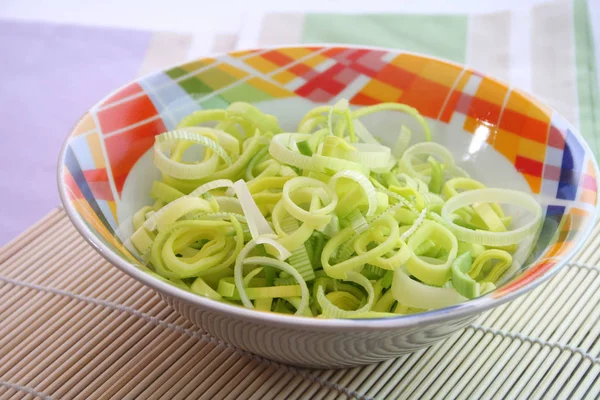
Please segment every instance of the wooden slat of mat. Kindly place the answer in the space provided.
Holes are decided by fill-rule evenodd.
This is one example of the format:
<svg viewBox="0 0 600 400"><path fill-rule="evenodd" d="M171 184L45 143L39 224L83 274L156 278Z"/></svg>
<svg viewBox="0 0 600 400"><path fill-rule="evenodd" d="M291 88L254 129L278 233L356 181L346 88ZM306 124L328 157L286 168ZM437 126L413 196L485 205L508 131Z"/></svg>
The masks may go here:
<svg viewBox="0 0 600 400"><path fill-rule="evenodd" d="M55 209L35 224L30 227L0 249L0 263L4 262L8 258L21 248L33 236L35 236L50 226L51 226L54 221L64 218L64 217L60 208Z"/></svg>
<svg viewBox="0 0 600 400"><path fill-rule="evenodd" d="M57 399L69 398L228 399L297 398L342 399L350 396L368 398L526 398L556 397L595 398L600 392L600 322L600 275L593 265L566 267L552 280L529 294L483 315L476 324L425 350L379 364L345 370L304 372L249 356L209 337L176 314L153 292L106 263L79 236L61 210L56 210L0 250L0 399L19 399L46 396ZM588 244L575 260L587 264L599 261L600 229L597 225Z"/></svg>

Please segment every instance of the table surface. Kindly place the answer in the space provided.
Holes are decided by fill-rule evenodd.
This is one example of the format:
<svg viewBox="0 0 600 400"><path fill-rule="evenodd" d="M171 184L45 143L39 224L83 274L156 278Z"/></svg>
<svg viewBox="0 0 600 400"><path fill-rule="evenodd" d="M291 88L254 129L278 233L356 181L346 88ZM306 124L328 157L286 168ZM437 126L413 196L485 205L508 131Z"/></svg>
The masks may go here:
<svg viewBox="0 0 600 400"><path fill-rule="evenodd" d="M199 330L177 314L152 291L106 262L77 233L62 210L56 209L0 251L0 398L103 399L111 398L176 399L463 399L548 398L597 399L600 394L600 316L599 225L580 254L551 280L528 294L484 314L473 324L429 348L395 359L363 367L337 370L304 370L278 364L236 349Z"/></svg>

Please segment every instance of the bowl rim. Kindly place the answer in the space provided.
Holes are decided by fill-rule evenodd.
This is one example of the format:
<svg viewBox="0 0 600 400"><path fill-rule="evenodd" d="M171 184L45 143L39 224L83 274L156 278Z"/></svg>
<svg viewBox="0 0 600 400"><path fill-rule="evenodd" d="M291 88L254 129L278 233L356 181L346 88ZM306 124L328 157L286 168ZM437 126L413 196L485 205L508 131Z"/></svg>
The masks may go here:
<svg viewBox="0 0 600 400"><path fill-rule="evenodd" d="M596 204L593 216L579 234L580 238L553 268L515 290L496 299L489 294L445 308L430 310L425 312L394 317L363 319L322 319L263 312L220 302L185 291L150 275L118 256L99 239L83 221L68 196L64 180L65 154L73 135L74 129L88 112L127 86L159 72L197 60L222 57L236 52L270 50L286 48L310 47L323 49L336 47L382 51L415 55L478 71L470 66L427 54L388 47L334 43L303 43L266 46L216 53L174 64L129 81L111 92L90 107L75 124L61 146L57 168L57 179L59 195L65 212L78 232L102 257L134 279L162 294L185 301L202 309L259 324L283 328L301 329L308 331L339 331L343 332L376 331L394 328L406 328L450 321L480 313L508 302L534 289L549 279L562 269L583 246L593 229L600 214L600 206ZM587 153L592 155L591 159L596 176L597 187L600 187L600 170L596 159L588 144L578 130L574 128L570 122L565 120L569 128ZM554 113L560 115L555 109L528 91L521 89L518 90L544 105ZM511 90L514 86L488 74L481 74L495 80Z"/></svg>

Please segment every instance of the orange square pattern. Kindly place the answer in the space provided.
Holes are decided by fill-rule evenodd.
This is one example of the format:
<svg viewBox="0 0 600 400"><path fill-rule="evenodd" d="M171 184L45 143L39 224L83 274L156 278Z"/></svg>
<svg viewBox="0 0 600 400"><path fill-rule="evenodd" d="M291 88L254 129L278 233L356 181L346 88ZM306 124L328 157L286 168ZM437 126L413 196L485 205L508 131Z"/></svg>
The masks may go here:
<svg viewBox="0 0 600 400"><path fill-rule="evenodd" d="M423 78L440 84L448 87L452 87L463 69L463 67L453 64L441 61L432 62L431 60L414 54L405 53L399 55L390 62L391 64L415 74Z"/></svg>
<svg viewBox="0 0 600 400"><path fill-rule="evenodd" d="M425 116L432 118L437 118L444 104L449 97L451 88L461 73L462 69L452 64L442 63L443 66L437 75L434 72L438 63L410 54L401 54L389 64L383 67L363 89L352 98L351 102L359 104L373 104L373 102L394 101L404 103L416 108ZM396 88L390 91L389 88Z"/></svg>
<svg viewBox="0 0 600 400"><path fill-rule="evenodd" d="M291 64L301 58L311 54L311 51L305 48L288 48L290 49L272 50L249 57L243 61L258 71L266 74L271 73L281 68ZM300 75L297 72L296 75Z"/></svg>

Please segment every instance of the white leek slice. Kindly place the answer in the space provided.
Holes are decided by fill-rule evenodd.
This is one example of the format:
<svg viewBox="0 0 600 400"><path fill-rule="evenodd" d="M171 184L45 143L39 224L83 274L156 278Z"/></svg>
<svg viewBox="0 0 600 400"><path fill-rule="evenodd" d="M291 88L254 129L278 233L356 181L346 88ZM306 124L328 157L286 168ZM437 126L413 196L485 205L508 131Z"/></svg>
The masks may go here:
<svg viewBox="0 0 600 400"><path fill-rule="evenodd" d="M222 268L228 268L235 259L242 247L243 233L239 222L233 218L230 223L226 221L190 220L179 221L173 224L166 230L159 232L153 243L151 253L151 261L158 273L168 278L180 279L198 276L202 273L213 272ZM208 242L197 252L185 252L185 248L200 239L204 239ZM177 256L184 252L183 257Z"/></svg>
<svg viewBox="0 0 600 400"><path fill-rule="evenodd" d="M349 104L347 99L341 99L333 106L329 110L327 121L328 129L330 134L339 136L343 135L344 128L348 128L350 132L350 140L355 142L355 134L352 119L352 115L349 108ZM333 122L333 118L334 114L340 114L346 119L336 123L336 129L334 129Z"/></svg>
<svg viewBox="0 0 600 400"><path fill-rule="evenodd" d="M132 222L134 231L140 228L145 221L146 221L147 215L148 212L153 210L151 206L144 206L133 215Z"/></svg>
<svg viewBox="0 0 600 400"><path fill-rule="evenodd" d="M418 217L415 221L406 232L403 233L400 237L401 240L405 241L409 239L423 223L428 212L427 208L424 208L421 212Z"/></svg>
<svg viewBox="0 0 600 400"><path fill-rule="evenodd" d="M225 187L229 188L233 187L233 181L226 179L216 179L218 180L211 181L199 186L199 187L190 193L189 196L195 197L199 197L203 194L215 189L221 188L225 188Z"/></svg>
<svg viewBox="0 0 600 400"><path fill-rule="evenodd" d="M466 190L483 189L487 187L484 184L474 179L468 178L458 177L447 180L444 185L442 190L442 194L447 198L453 197L459 193L459 190L464 191Z"/></svg>
<svg viewBox="0 0 600 400"><path fill-rule="evenodd" d="M222 196L213 196L213 200L218 204L220 212L240 214L245 214L238 199L234 197Z"/></svg>
<svg viewBox="0 0 600 400"><path fill-rule="evenodd" d="M194 281L190 287L190 290L194 293L210 298L214 300L220 300L223 298L213 289L200 277L197 277Z"/></svg>
<svg viewBox="0 0 600 400"><path fill-rule="evenodd" d="M350 221L350 224L356 233L359 234L369 229L369 225L367 221L360 211L356 208L348 217Z"/></svg>
<svg viewBox="0 0 600 400"><path fill-rule="evenodd" d="M346 170L348 171L341 171L337 173L330 179L329 183L329 187L335 190L337 182L342 178L351 180L357 183L363 190L368 202L368 208L366 216L372 216L377 209L378 201L377 193L373 185L369 180L369 179L362 174L356 171Z"/></svg>
<svg viewBox="0 0 600 400"><path fill-rule="evenodd" d="M249 229L253 238L256 239L260 236L265 235L270 235L274 234L273 230L259 209L248 189L246 182L242 180L238 180L233 185L233 187L246 217Z"/></svg>
<svg viewBox="0 0 600 400"><path fill-rule="evenodd" d="M358 119L356 119L352 122L354 123L354 127L356 134L364 143L373 144L380 144L379 142L368 130Z"/></svg>
<svg viewBox="0 0 600 400"><path fill-rule="evenodd" d="M454 166L454 159L451 153L444 147L436 143L430 142L424 142L422 143L417 143L406 150L399 162L399 166L402 171L407 173L410 176L414 178L418 178L429 183L429 176L415 170L413 163L414 158L419 155L436 156L436 158L440 159L442 163L448 167Z"/></svg>
<svg viewBox="0 0 600 400"><path fill-rule="evenodd" d="M218 129L213 129L201 127L186 127L181 130L188 131L193 133L202 134L210 133L216 137L218 143L231 155L235 157L239 156L240 152L240 141L236 138L230 134L222 130Z"/></svg>
<svg viewBox="0 0 600 400"><path fill-rule="evenodd" d="M391 150L389 147L378 144L353 144L357 151L349 154L346 158L350 161L358 163L370 169L385 169L390 166Z"/></svg>
<svg viewBox="0 0 600 400"><path fill-rule="evenodd" d="M317 299L322 309L325 316L332 318L351 318L353 315L360 314L370 311L373 305L374 297L374 291L373 286L369 280L361 274L354 272L347 272L345 280L353 282L363 287L367 293L367 300L363 307L353 311L344 310L334 305L327 297L324 292L323 286L319 286L317 294Z"/></svg>
<svg viewBox="0 0 600 400"><path fill-rule="evenodd" d="M248 255L261 240L265 244L269 244L275 247L280 253L280 257L283 258L285 249L280 246L277 242L269 238L259 238L260 240L252 240L244 247L238 256L234 268L234 274L235 284L240 296L240 298L245 307L253 309L254 306L248 297L243 280L243 265L257 265L274 267L283 271L293 276L301 287L302 296L302 302L299 306L297 312L300 315L304 313L306 307L308 307L309 292L306 283L298 271L288 264L282 261L266 257L251 257L247 258Z"/></svg>
<svg viewBox="0 0 600 400"><path fill-rule="evenodd" d="M407 243L408 247L414 252L406 262L406 267L409 272L423 282L433 285L442 286L450 277L450 271L451 265L456 257L458 249L458 241L451 231L442 225L428 220L423 223L410 238ZM429 240L432 240L435 244L444 249L449 253L446 259L438 262L428 261L414 253L417 248Z"/></svg>
<svg viewBox="0 0 600 400"><path fill-rule="evenodd" d="M422 127L426 142L431 140L431 133L429 127L427 123L418 110L412 107L405 104L393 103L382 103L375 105L361 108L353 112L353 118L360 118L363 116L373 113L381 111L388 110L400 111L408 114L415 118Z"/></svg>
<svg viewBox="0 0 600 400"><path fill-rule="evenodd" d="M295 218L288 214L283 205L282 200L276 204L272 213L272 217L273 225L278 236L278 242L290 251L294 251L304 244L310 237L314 231L313 227L304 222L301 226Z"/></svg>
<svg viewBox="0 0 600 400"><path fill-rule="evenodd" d="M289 264L298 271L305 281L310 281L315 279L314 270L309 257L306 247L302 245L292 252L291 256L288 259Z"/></svg>
<svg viewBox="0 0 600 400"><path fill-rule="evenodd" d="M226 165L230 165L232 162L231 158L223 148L212 138L216 138L210 129L201 133L192 132L185 130L175 130L156 136L154 147L154 161L156 166L164 173L175 178L192 180L204 177L216 171L218 164L220 158ZM169 158L165 155L165 151L172 151L177 143L182 141L192 144L192 143L199 144L205 147L205 159L197 163L186 163Z"/></svg>
<svg viewBox="0 0 600 400"><path fill-rule="evenodd" d="M282 198L283 206L290 215L301 221L309 224L319 230L323 229L327 225L331 219L331 213L334 211L338 201L338 196L329 186L322 182L315 179L304 177L296 177L285 183L282 193ZM315 194L319 194L319 198L324 205L320 208L307 211L294 202L294 192L304 190L314 191Z"/></svg>
<svg viewBox="0 0 600 400"><path fill-rule="evenodd" d="M458 240L488 246L506 246L519 243L528 236L534 234L539 227L542 217L542 209L532 196L520 191L505 189L486 188L472 190L460 193L454 196L447 201L442 208L441 214L447 224ZM522 226L515 229L503 232L493 232L481 230L473 230L460 226L453 222L452 214L456 211L466 206L471 205L475 203L495 203L508 204L524 208L533 214L531 220Z"/></svg>
<svg viewBox="0 0 600 400"><path fill-rule="evenodd" d="M378 229L385 229L390 232L380 244L374 248L364 253L332 265L330 261L334 252L354 235L354 231L352 227L343 229L328 241L323 249L321 256L321 261L323 268L327 275L339 279L344 279L347 275L347 273L352 271L356 272L362 270L365 264L369 263L375 258L380 257L393 250L396 246L400 237L398 224L394 218L388 214L373 223L372 227ZM363 235L370 233L364 232Z"/></svg>
<svg viewBox="0 0 600 400"><path fill-rule="evenodd" d="M208 201L197 197L184 196L166 205L145 221L142 227L150 231L158 230L162 230L186 214L193 212L213 212L217 211L211 205Z"/></svg>
<svg viewBox="0 0 600 400"><path fill-rule="evenodd" d="M208 110L199 110L194 112L190 114L185 117L178 123L177 128L185 128L194 126L203 123L213 121L221 121L226 118L227 114L225 110L213 109Z"/></svg>
<svg viewBox="0 0 600 400"><path fill-rule="evenodd" d="M410 307L424 309L428 310L442 308L466 301L467 299L459 294L455 289L451 288L430 286L411 279L405 267L400 267L394 271L394 273L391 290L395 299L399 302Z"/></svg>
<svg viewBox="0 0 600 400"><path fill-rule="evenodd" d="M402 124L401 129L393 149L392 154L397 158L401 158L404 153L409 146L412 134L409 128Z"/></svg>
<svg viewBox="0 0 600 400"><path fill-rule="evenodd" d="M281 163L293 166L300 169L320 172L324 172L328 170L338 171L347 169L356 170L368 175L370 169L358 163L342 159L315 154L308 156L302 154L289 148L292 138L297 141L307 140L311 138L311 134L291 134L285 133L274 136L269 146L269 152L273 158Z"/></svg>

